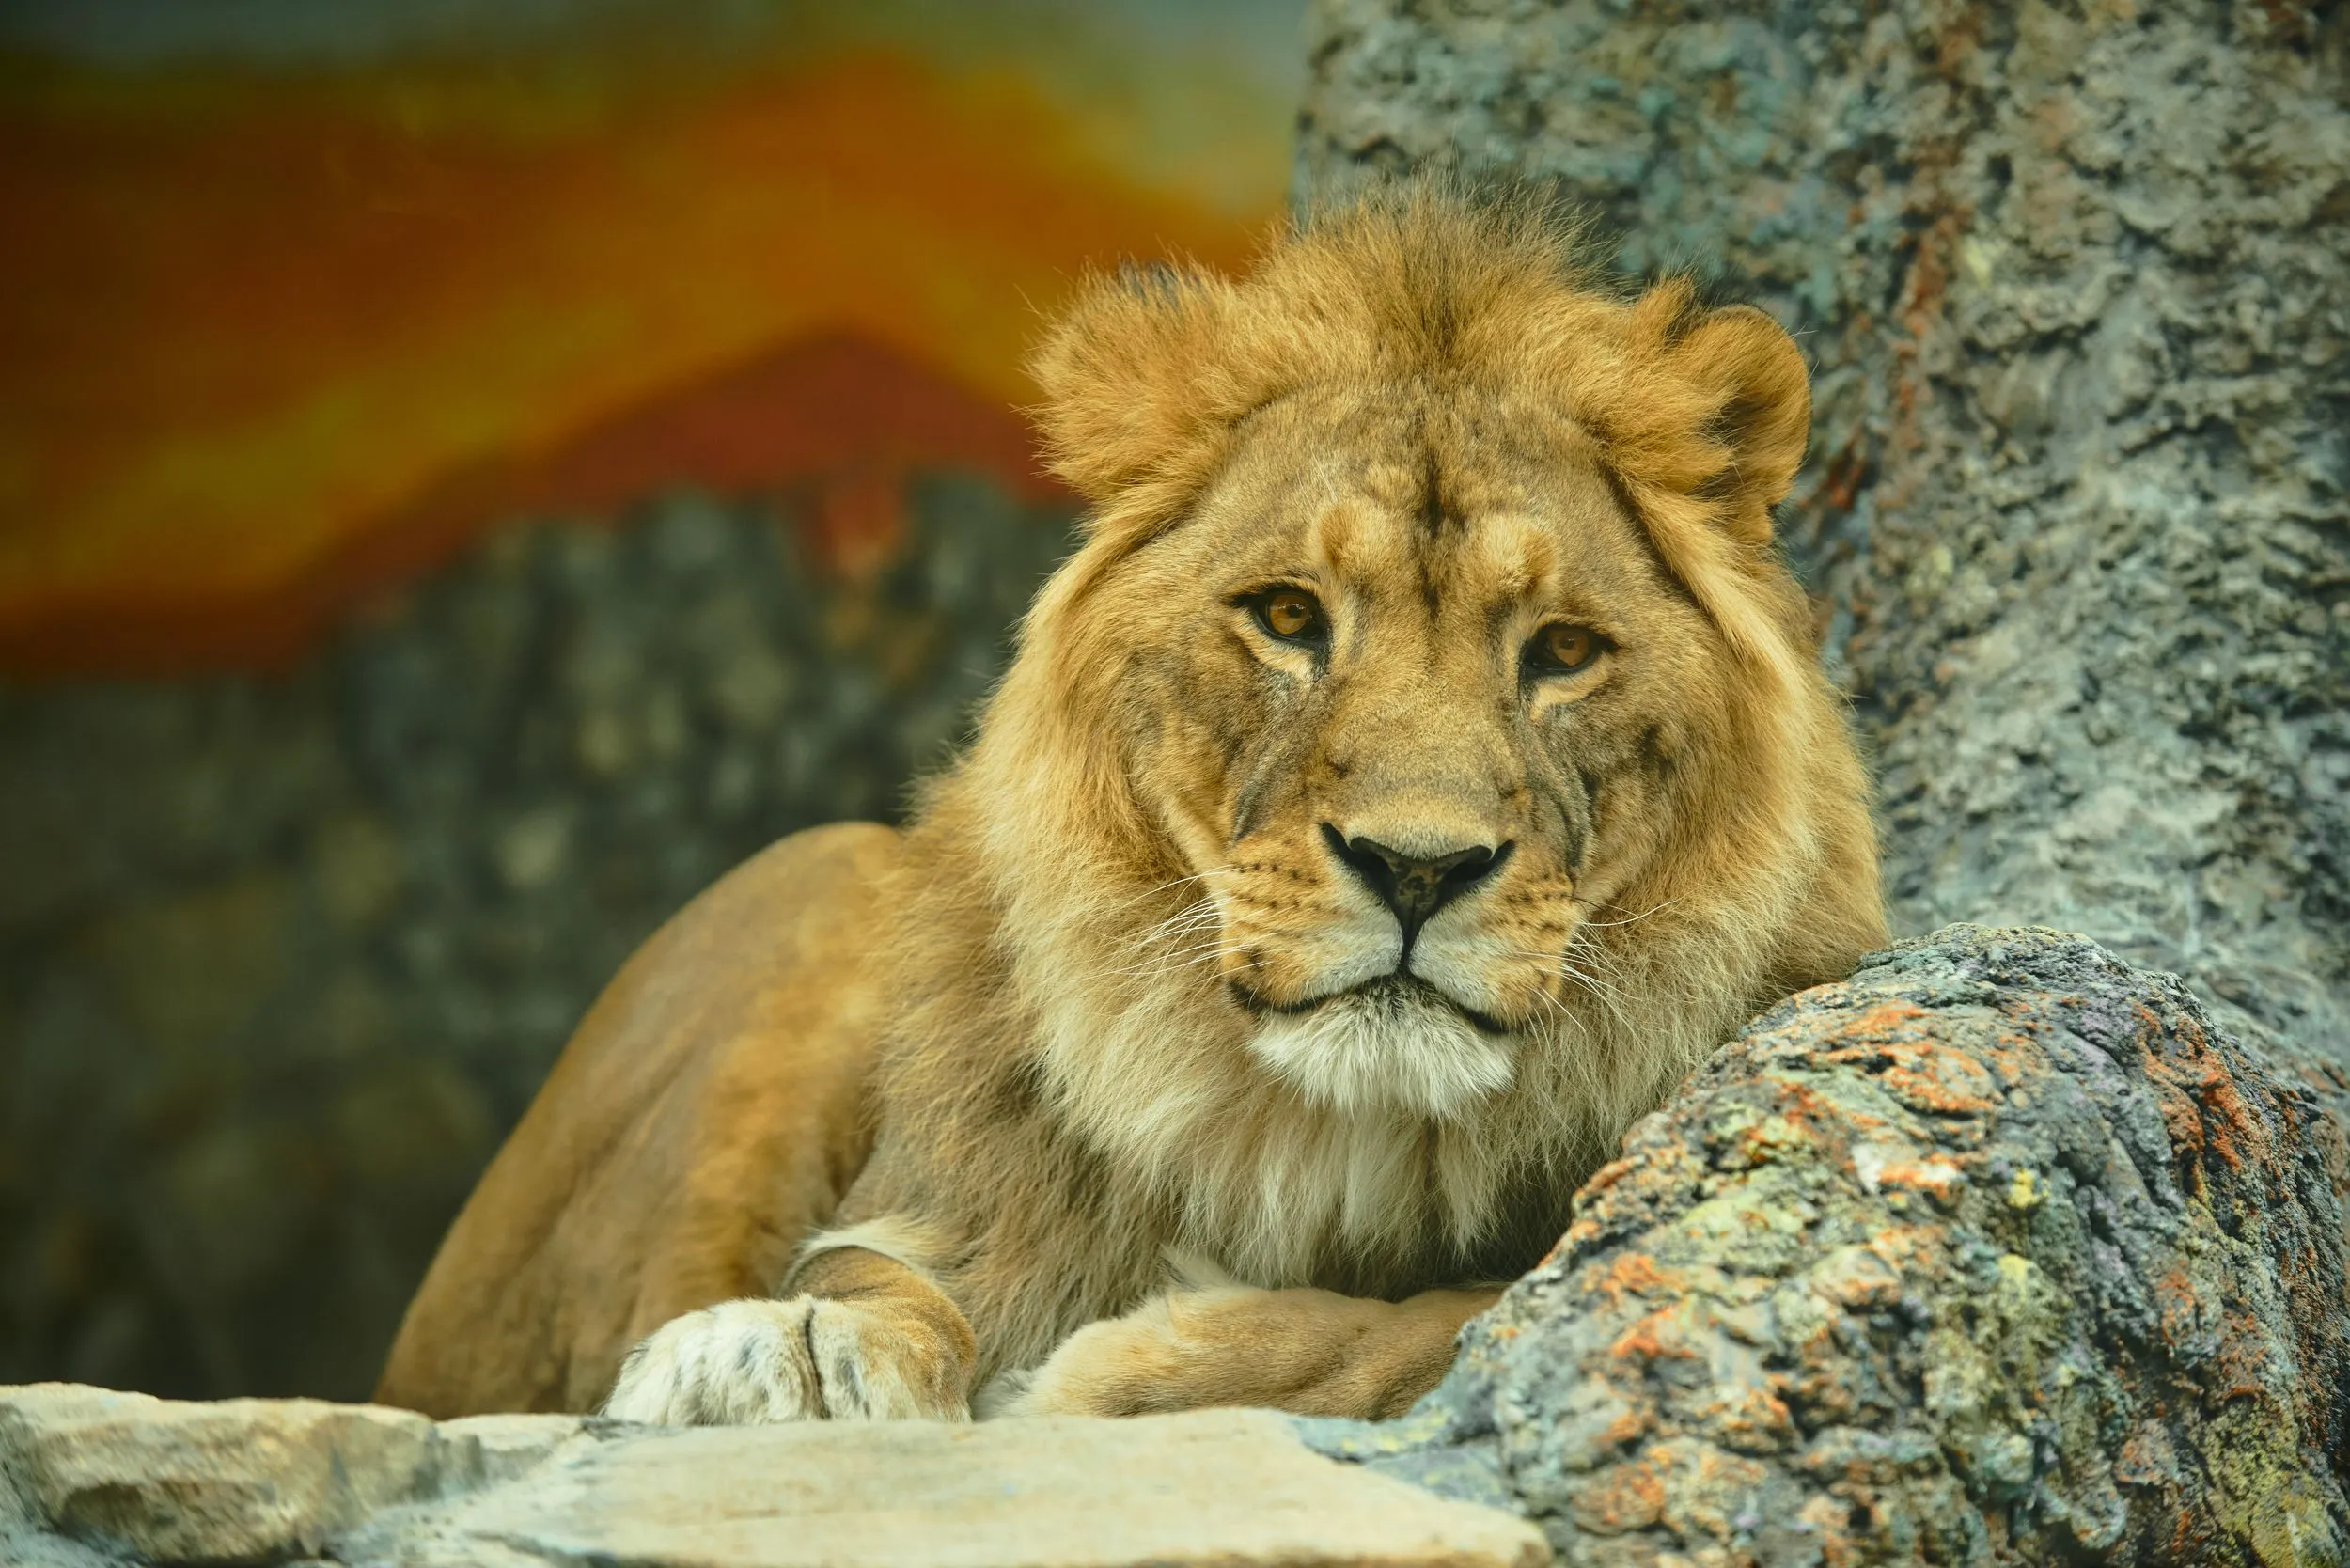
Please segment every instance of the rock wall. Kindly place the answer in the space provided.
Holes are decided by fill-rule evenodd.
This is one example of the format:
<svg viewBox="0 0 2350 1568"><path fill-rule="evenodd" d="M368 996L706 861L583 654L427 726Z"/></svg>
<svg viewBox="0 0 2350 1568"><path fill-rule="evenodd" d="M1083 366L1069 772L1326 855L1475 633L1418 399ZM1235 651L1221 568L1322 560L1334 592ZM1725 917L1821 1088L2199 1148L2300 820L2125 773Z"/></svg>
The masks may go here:
<svg viewBox="0 0 2350 1568"><path fill-rule="evenodd" d="M2335 1563L2350 1556L2350 1310L2344 1308L2341 1208L2310 1126L2323 1114L2306 1089L2273 1078L2174 978L2132 969L2086 939L2054 932L1956 926L1868 961L1849 981L1803 993L1749 1025L1578 1196L1576 1220L1545 1262L1465 1332L1463 1358L1436 1393L1396 1424L1306 1423L1318 1446L1454 1495L1518 1509L1542 1524L1565 1564Z"/></svg>
<svg viewBox="0 0 2350 1568"><path fill-rule="evenodd" d="M1955 919L2046 924L2086 932L2297 1043L2315 1082L2340 1093L2350 1055L2350 15L2342 6L2194 0L2170 5L1663 0L1318 0L1296 175L1302 199L1339 196L1369 177L1439 161L1519 171L1595 210L1629 269L1714 265L1795 332L1816 366L1813 454L1783 519L1783 538L1820 592L1823 635L1879 761L1888 889L1899 926L1915 933Z"/></svg>
<svg viewBox="0 0 2350 1568"><path fill-rule="evenodd" d="M909 776L945 755L1007 654L1006 631L1069 541L1067 515L1022 510L980 482L940 478L915 488L903 549L871 574L847 580L804 561L777 510L675 495L616 527L517 527L282 677L0 688L0 1383L55 1376L193 1397L270 1392L364 1398L405 1302L447 1222L585 1007L636 942L720 872L779 835L827 819L896 817Z"/></svg>

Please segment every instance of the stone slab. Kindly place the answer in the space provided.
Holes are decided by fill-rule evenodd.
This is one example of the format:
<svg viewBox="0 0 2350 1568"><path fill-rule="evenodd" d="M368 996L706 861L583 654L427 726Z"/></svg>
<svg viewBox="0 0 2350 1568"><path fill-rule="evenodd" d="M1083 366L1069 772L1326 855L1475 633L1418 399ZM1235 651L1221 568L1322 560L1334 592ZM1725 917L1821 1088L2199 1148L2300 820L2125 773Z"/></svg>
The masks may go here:
<svg viewBox="0 0 2350 1568"><path fill-rule="evenodd" d="M1287 1419L1269 1412L1220 1411L1122 1420L1052 1419L964 1426L910 1422L668 1431L564 1417L502 1417L440 1423L383 1407L255 1400L195 1405L63 1385L0 1389L0 1558L82 1568L113 1561L290 1563L324 1557L354 1568L591 1564L598 1568L1106 1568L1115 1564L1368 1564L1417 1568L1538 1568L1550 1555L1539 1531L1507 1513L1451 1500L1311 1453Z"/></svg>
<svg viewBox="0 0 2350 1568"><path fill-rule="evenodd" d="M435 1423L409 1412L306 1401L186 1403L67 1384L0 1389L0 1515L87 1544L122 1550L154 1560L265 1560L317 1551L334 1533L358 1526L378 1509L410 1500L430 1485L437 1466Z"/></svg>

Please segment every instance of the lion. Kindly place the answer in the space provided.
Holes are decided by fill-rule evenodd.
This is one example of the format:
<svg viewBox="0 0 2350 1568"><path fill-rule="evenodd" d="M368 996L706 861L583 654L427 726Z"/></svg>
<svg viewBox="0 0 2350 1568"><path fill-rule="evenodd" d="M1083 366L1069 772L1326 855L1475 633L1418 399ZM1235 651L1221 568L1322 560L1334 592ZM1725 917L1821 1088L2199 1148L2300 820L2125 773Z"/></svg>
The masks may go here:
<svg viewBox="0 0 2350 1568"><path fill-rule="evenodd" d="M1707 306L1684 278L1628 290L1602 281L1574 228L1534 201L1418 182L1290 227L1242 278L1168 268L1092 278L1034 358L1046 453L1089 507L1075 551L1040 590L968 750L924 788L906 829L841 824L792 836L734 871L652 937L602 996L449 1232L399 1332L378 1397L434 1415L560 1409L674 1424L1150 1412L1233 1403L1367 1419L1399 1414L1442 1378L1462 1325L1543 1256L1625 1130L1743 1020L1791 991L1842 976L1885 937L1866 775L1772 527L1809 439L1807 368L1789 336L1758 308Z"/></svg>

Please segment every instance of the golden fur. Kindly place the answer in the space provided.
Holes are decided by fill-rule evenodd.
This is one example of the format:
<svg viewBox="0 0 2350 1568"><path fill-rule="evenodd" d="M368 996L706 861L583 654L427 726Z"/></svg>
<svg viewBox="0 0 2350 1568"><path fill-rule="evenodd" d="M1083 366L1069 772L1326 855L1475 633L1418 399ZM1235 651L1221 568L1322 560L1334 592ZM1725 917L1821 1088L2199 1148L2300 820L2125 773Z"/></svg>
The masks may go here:
<svg viewBox="0 0 2350 1568"><path fill-rule="evenodd" d="M770 966L767 985L810 987L809 1016L869 1018L870 1156L812 1201L735 1190L760 1212L815 1215L797 1271L662 1327L620 1372L614 1413L666 1420L911 1413L959 1418L980 1387L991 1408L1127 1410L1246 1400L1383 1414L1432 1383L1479 1294L1439 1290L1521 1273L1565 1226L1572 1192L1700 1055L1769 1000L1838 974L1884 936L1863 773L1810 646L1807 604L1771 548L1771 515L1802 458L1810 407L1800 354L1760 311L1703 308L1680 280L1626 299L1584 273L1572 237L1534 208L1418 183L1287 235L1246 279L1141 273L1096 282L1050 336L1036 362L1048 448L1092 507L1084 545L1042 591L971 753L930 788L885 875L861 869L856 973ZM569 1188L587 1167L517 1158L509 1147L460 1223L403 1329L383 1397L436 1410L579 1401L627 1341L581 1334L549 1351L488 1325L492 1249L534 1302L599 1297L608 1261L509 1240L533 1202L594 1233ZM603 1138L591 1169L607 1196L658 1168L736 1168L775 1117L707 1105L700 1131ZM572 1057L668 1049L656 1013L630 1045L592 1017L515 1138L539 1148L554 1127L629 1114L581 1096ZM504 1332L492 1355L571 1368L563 1391L410 1376L427 1343ZM800 1045L789 1029L722 1047L791 1085ZM1319 642L1277 635L1262 605L1276 588L1318 606ZM1592 656L1569 670L1530 651L1557 626L1588 631Z"/></svg>

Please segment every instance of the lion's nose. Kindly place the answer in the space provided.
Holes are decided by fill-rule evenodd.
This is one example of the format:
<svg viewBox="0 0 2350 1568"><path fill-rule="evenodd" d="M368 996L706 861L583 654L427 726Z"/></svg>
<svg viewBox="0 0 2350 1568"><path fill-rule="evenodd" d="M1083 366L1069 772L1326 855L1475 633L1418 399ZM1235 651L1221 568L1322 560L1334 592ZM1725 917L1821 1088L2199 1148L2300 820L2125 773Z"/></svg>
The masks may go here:
<svg viewBox="0 0 2350 1568"><path fill-rule="evenodd" d="M1513 842L1470 846L1432 856L1413 855L1364 836L1347 837L1326 822L1321 829L1334 855L1372 890L1399 920L1407 951L1418 928L1449 902L1495 873L1513 851Z"/></svg>

